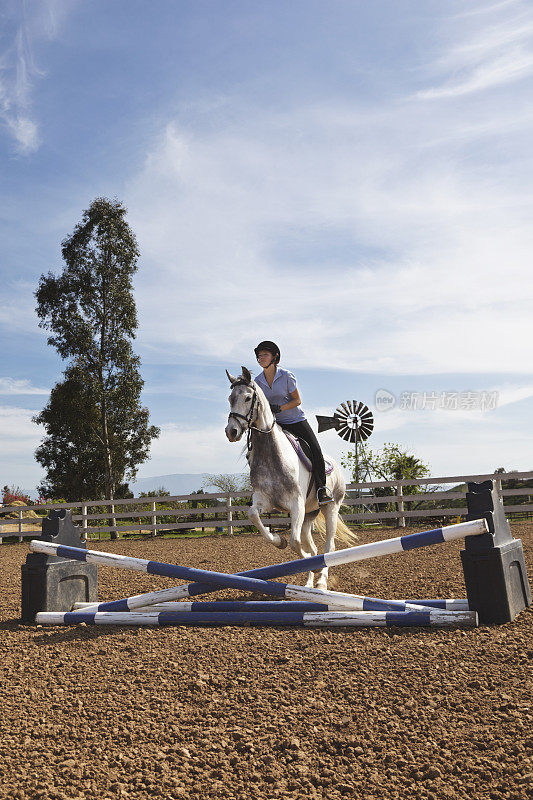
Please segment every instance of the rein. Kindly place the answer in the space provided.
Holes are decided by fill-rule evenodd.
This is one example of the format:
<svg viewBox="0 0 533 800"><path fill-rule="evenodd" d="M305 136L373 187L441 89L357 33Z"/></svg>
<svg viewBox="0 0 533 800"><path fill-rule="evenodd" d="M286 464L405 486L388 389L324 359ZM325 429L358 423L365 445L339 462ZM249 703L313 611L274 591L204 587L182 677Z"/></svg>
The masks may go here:
<svg viewBox="0 0 533 800"><path fill-rule="evenodd" d="M231 411L229 414L229 418L233 417L238 420L241 419L245 421L247 425L247 450L251 452L252 446L252 430L265 434L271 433L276 423L275 416L273 422L269 429L263 430L253 425L253 417L258 397L255 387L253 390L253 396L249 412L246 416L239 413ZM242 385L248 385L241 381L232 385L232 389L240 383Z"/></svg>

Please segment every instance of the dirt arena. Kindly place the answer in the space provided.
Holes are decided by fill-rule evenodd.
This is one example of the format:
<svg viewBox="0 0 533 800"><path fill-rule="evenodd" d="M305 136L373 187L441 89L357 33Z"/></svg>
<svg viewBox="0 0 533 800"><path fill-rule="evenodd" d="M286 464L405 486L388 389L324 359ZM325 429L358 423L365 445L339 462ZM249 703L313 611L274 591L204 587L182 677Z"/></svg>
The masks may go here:
<svg viewBox="0 0 533 800"><path fill-rule="evenodd" d="M0 799L165 798L264 800L271 798L385 800L389 798L522 800L533 795L531 688L533 614L529 610L506 626L470 630L414 629L141 628L21 626L20 622L20 567L28 551L28 544L0 545L0 608ZM329 588L383 597L465 597L459 553L464 543L452 543L331 569ZM287 559L289 551L277 552L256 535L188 540L123 541L89 546L124 554L209 569L234 572ZM102 601L173 585L169 579L99 567L99 595ZM513 534L523 539L530 579L533 575L533 523L513 524ZM360 543L397 535L395 528L360 533ZM211 597L239 597L228 591Z"/></svg>

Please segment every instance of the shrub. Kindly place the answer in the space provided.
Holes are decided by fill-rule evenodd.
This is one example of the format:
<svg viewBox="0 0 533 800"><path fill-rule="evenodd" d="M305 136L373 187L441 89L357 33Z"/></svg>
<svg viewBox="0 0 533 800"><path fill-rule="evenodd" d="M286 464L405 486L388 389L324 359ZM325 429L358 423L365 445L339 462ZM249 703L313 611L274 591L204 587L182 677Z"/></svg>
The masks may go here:
<svg viewBox="0 0 533 800"><path fill-rule="evenodd" d="M22 490L18 486L14 486L8 487L7 485L3 487L2 504L8 506L12 505L16 501L21 501L28 505L32 505L32 501L30 497L24 494Z"/></svg>

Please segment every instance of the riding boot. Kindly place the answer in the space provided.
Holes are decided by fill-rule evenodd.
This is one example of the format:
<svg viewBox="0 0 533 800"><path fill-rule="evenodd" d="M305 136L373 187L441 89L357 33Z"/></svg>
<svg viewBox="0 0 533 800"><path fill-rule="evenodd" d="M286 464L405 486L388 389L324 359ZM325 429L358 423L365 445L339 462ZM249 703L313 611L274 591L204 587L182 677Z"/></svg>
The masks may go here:
<svg viewBox="0 0 533 800"><path fill-rule="evenodd" d="M333 497L327 487L325 486L320 486L317 490L317 498L319 505L323 505L328 503L333 502Z"/></svg>

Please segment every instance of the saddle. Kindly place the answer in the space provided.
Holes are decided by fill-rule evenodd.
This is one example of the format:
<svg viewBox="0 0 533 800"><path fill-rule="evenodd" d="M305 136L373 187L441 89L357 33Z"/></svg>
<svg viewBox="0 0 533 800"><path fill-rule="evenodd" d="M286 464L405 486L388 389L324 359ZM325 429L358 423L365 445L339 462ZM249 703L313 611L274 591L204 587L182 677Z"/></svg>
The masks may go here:
<svg viewBox="0 0 533 800"><path fill-rule="evenodd" d="M283 431L305 468L310 472L312 471L312 464L310 448L307 442L301 439L299 439L293 434L286 430ZM325 470L327 476L333 471L333 465L325 456Z"/></svg>

